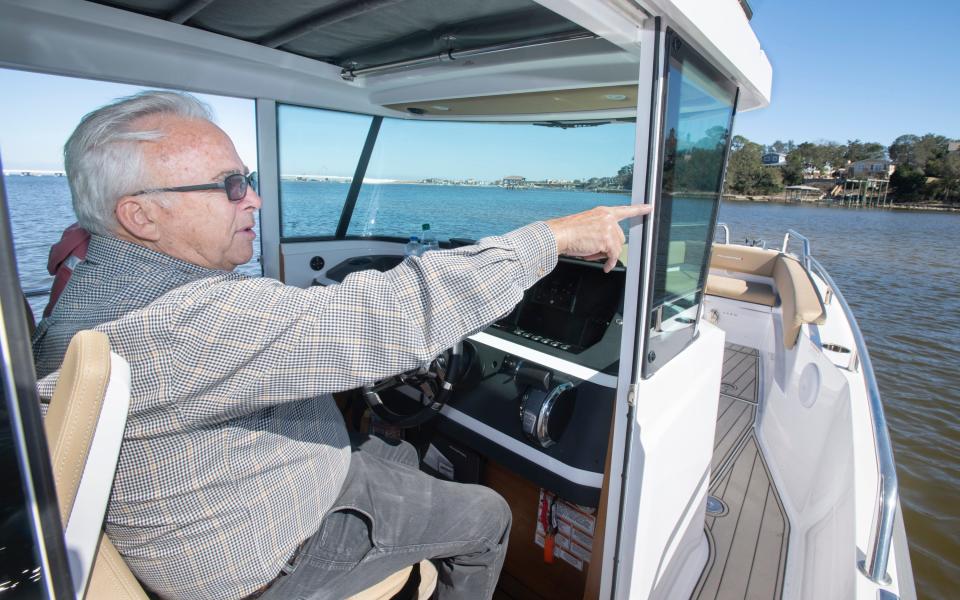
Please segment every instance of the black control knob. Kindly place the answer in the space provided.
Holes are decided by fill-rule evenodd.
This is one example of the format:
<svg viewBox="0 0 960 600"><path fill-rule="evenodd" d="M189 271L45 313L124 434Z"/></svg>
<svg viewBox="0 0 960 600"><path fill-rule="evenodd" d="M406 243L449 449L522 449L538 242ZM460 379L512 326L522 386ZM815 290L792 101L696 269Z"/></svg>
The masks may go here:
<svg viewBox="0 0 960 600"><path fill-rule="evenodd" d="M515 380L520 385L532 386L545 392L550 389L552 378L552 374L549 370L537 367L521 362L517 367L515 373Z"/></svg>
<svg viewBox="0 0 960 600"><path fill-rule="evenodd" d="M554 445L559 440L566 428L572 416L575 405L576 388L569 382L563 382L546 391L532 387L528 388L522 397L520 407L521 428L525 436L531 441L544 448Z"/></svg>

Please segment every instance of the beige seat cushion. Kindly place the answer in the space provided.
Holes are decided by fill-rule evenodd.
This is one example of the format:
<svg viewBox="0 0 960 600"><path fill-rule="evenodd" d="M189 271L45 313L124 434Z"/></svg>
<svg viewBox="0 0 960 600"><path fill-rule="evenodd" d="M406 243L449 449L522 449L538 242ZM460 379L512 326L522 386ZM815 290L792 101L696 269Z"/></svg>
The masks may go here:
<svg viewBox="0 0 960 600"><path fill-rule="evenodd" d="M745 273L766 277L773 277L774 266L779 253L774 250L731 244L717 244L712 247L711 255L710 268L720 270Z"/></svg>
<svg viewBox="0 0 960 600"><path fill-rule="evenodd" d="M707 279L706 294L723 297L735 300L773 307L776 303L776 295L773 289L767 284L737 279L714 274L710 274Z"/></svg>
<svg viewBox="0 0 960 600"><path fill-rule="evenodd" d="M92 600L102 599L121 600L147 600L147 596L139 582L131 572L123 559L106 535L102 535L89 584L86 597Z"/></svg>
<svg viewBox="0 0 960 600"><path fill-rule="evenodd" d="M349 597L348 600L389 600L405 586L411 574L413 567L411 566L396 572L375 585L359 593ZM419 562L420 582L417 592L417 600L425 600L430 597L436 587L437 581L437 570L429 560Z"/></svg>
<svg viewBox="0 0 960 600"><path fill-rule="evenodd" d="M806 271L796 259L781 254L775 265L774 278L781 300L781 304L784 346L788 349L795 347L802 325L812 323L821 324L825 322L826 316L822 302L813 282Z"/></svg>
<svg viewBox="0 0 960 600"><path fill-rule="evenodd" d="M72 339L66 353L44 423L62 522L66 525L73 506L110 378L110 349L107 337L102 333L91 331L80 331Z"/></svg>
<svg viewBox="0 0 960 600"><path fill-rule="evenodd" d="M61 518L65 527L72 510L110 378L111 362L108 338L102 332L80 331L72 339L65 356L44 423L54 475ZM147 600L146 594L108 538L102 534L85 596L92 599L131 600Z"/></svg>

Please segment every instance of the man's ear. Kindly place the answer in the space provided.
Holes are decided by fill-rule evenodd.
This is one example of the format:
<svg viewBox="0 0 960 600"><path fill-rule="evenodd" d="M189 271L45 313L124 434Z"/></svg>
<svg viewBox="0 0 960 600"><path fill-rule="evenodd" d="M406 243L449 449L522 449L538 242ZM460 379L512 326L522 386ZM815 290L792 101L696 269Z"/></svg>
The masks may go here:
<svg viewBox="0 0 960 600"><path fill-rule="evenodd" d="M156 211L157 205L149 200L134 196L124 196L118 201L115 211L117 220L123 232L136 240L154 242L159 241L160 233L156 217Z"/></svg>

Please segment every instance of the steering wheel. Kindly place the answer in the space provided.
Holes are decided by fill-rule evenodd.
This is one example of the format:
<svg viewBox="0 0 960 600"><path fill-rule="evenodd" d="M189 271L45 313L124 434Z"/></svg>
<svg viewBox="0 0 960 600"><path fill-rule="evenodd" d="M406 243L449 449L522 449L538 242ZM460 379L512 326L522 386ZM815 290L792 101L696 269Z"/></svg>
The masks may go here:
<svg viewBox="0 0 960 600"><path fill-rule="evenodd" d="M361 388L361 394L373 413L386 422L401 428L412 428L424 423L438 414L449 398L455 384L459 379L464 369L463 354L464 344L459 342L453 347L442 353L427 366L393 376ZM401 414L392 410L386 406L380 397L380 392L402 386L407 385L420 392L421 408L411 414Z"/></svg>

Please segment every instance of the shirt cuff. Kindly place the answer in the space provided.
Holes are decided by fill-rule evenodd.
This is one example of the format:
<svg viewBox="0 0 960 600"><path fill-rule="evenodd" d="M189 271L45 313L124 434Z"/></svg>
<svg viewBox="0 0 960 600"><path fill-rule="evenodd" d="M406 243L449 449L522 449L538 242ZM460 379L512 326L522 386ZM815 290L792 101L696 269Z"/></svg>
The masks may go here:
<svg viewBox="0 0 960 600"><path fill-rule="evenodd" d="M503 237L510 241L516 252L520 267L520 280L524 288L528 288L554 269L558 260L558 255L556 239L550 227L543 222L536 222L505 234Z"/></svg>

